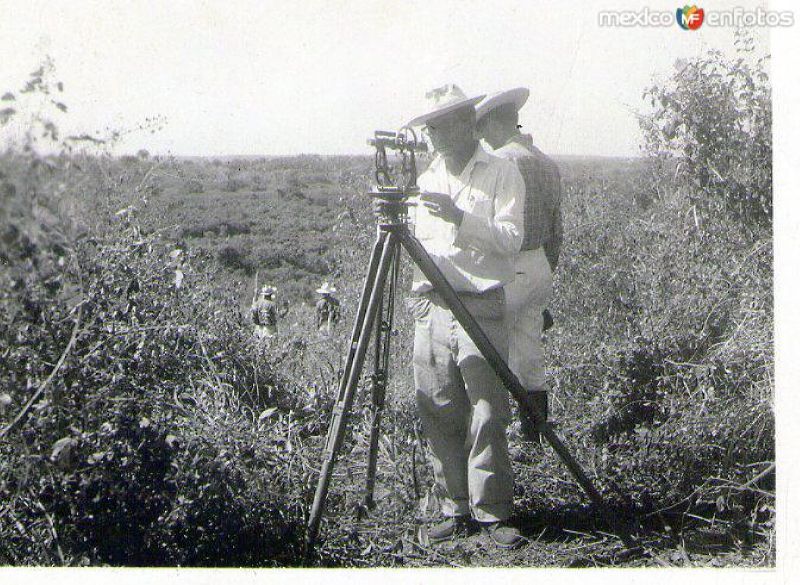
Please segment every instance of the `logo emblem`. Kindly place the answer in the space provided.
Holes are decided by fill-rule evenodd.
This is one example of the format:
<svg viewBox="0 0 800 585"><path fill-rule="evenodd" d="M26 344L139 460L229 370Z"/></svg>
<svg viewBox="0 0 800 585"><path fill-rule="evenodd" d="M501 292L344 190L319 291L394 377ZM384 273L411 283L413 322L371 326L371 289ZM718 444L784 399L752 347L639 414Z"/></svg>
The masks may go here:
<svg viewBox="0 0 800 585"><path fill-rule="evenodd" d="M676 12L676 21L683 30L696 30L700 28L704 20L704 10L699 8L695 5L691 6L687 5L682 8L678 8Z"/></svg>

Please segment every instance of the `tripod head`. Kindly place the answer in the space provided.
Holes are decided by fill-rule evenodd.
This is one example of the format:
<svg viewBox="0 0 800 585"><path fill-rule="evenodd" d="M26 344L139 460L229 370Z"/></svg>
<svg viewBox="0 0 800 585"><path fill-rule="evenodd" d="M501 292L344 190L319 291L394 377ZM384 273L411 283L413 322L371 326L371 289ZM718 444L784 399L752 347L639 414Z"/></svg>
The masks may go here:
<svg viewBox="0 0 800 585"><path fill-rule="evenodd" d="M408 198L419 193L417 184L416 153L428 151L425 143L420 141L412 128L404 127L397 132L375 130L374 138L368 140L368 144L376 149L374 175L376 183L368 193L371 197L381 200L381 223L385 225L407 224L408 218ZM387 151L394 151L396 163L390 165Z"/></svg>

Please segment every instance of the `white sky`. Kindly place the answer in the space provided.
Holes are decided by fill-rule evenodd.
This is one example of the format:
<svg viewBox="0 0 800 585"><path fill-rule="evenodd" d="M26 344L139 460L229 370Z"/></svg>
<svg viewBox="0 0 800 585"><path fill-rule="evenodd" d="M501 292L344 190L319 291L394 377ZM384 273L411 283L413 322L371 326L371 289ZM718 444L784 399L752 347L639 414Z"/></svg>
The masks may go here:
<svg viewBox="0 0 800 585"><path fill-rule="evenodd" d="M654 74L667 75L676 58L695 55L713 47L729 53L733 51L733 30L707 27L685 32L676 25L668 28L599 28L598 11L649 8L674 11L680 2L631 2L624 0L593 2L503 2L387 0L221 1L64 1L0 0L0 92L18 88L47 53L52 56L66 89L63 99L71 109L61 128L73 132L135 126L149 116L164 115L167 125L158 134L134 133L121 144L120 152L147 148L151 153L199 154L367 153L365 141L374 129L395 129L417 112L425 91L447 82L457 83L469 94L485 93L521 85L531 87L531 98L521 114L521 123L546 152L557 154L637 155L640 132L631 111L645 107L640 96ZM713 2L713 8L757 6L761 2Z"/></svg>

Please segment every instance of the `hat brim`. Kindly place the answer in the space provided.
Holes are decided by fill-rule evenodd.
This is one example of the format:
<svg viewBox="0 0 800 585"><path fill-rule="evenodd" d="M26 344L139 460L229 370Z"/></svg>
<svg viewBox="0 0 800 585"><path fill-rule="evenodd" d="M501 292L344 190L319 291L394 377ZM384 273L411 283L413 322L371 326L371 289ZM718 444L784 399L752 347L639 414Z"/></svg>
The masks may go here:
<svg viewBox="0 0 800 585"><path fill-rule="evenodd" d="M486 97L484 95L469 98L448 104L422 115L416 117L409 121L406 125L411 127L416 126L421 126L425 125L431 120L465 107L472 107Z"/></svg>
<svg viewBox="0 0 800 585"><path fill-rule="evenodd" d="M316 292L320 294L325 294L327 293L332 294L336 292L336 289L334 288L330 289L317 289Z"/></svg>
<svg viewBox="0 0 800 585"><path fill-rule="evenodd" d="M521 87L497 93L489 96L480 103L476 108L476 119L479 120L489 112L502 105L513 103L517 111L522 108L529 98L530 92L528 88Z"/></svg>

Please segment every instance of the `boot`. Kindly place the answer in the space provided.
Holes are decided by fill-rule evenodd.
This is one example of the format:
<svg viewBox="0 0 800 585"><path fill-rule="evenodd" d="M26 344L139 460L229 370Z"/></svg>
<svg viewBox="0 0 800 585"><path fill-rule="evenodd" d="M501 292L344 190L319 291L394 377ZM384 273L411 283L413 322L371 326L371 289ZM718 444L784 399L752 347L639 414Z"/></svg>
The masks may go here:
<svg viewBox="0 0 800 585"><path fill-rule="evenodd" d="M541 423L536 423L523 414L521 428L523 436L530 441L537 443L541 441L541 428L548 423L548 391L544 390L534 390L529 392L531 402L536 406L538 411L543 413L544 417Z"/></svg>

